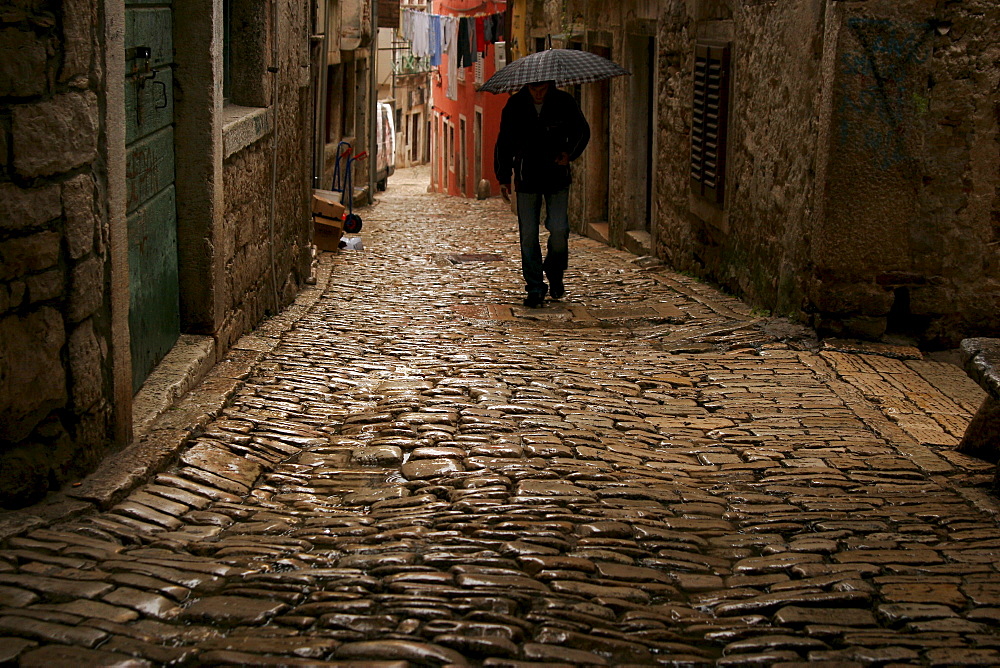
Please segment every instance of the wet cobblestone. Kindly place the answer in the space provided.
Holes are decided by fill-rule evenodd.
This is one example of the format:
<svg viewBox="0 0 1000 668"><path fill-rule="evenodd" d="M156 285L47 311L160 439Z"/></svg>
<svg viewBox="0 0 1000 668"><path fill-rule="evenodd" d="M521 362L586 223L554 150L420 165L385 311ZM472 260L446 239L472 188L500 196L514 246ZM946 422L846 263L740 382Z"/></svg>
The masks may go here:
<svg viewBox="0 0 1000 668"><path fill-rule="evenodd" d="M980 490L992 467L951 451L982 397L960 369L906 351L816 340L785 323L757 317L738 301L655 263L574 236L566 299L537 310L523 309L513 220L501 202L448 199L425 193L426 172L403 170L365 216L365 249L321 257L317 293L242 341L219 369L246 369L228 404L193 435L177 463L102 512L77 510L53 522L25 513L9 518L0 557L0 663L16 665L505 666L1000 665L1000 540L995 503ZM76 497L99 501L85 483Z"/></svg>

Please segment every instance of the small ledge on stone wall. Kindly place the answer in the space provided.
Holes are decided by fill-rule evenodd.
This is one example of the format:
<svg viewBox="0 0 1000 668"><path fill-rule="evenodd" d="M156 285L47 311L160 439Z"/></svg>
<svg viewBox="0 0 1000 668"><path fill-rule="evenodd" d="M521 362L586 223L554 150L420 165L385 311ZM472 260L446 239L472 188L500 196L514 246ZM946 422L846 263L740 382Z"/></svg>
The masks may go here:
<svg viewBox="0 0 1000 668"><path fill-rule="evenodd" d="M273 125L273 113L271 108L259 107L246 107L230 104L226 104L223 108L223 139L224 159L249 146L263 137L271 133Z"/></svg>

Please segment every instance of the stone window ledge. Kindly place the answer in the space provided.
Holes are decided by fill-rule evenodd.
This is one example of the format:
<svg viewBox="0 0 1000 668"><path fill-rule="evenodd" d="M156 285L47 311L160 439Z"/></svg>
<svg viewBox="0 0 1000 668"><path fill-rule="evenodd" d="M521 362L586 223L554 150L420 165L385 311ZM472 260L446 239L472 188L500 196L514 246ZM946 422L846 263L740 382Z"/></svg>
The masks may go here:
<svg viewBox="0 0 1000 668"><path fill-rule="evenodd" d="M273 126L273 112L271 108L257 107L245 107L227 103L222 109L223 125L223 139L224 159L245 148L271 133Z"/></svg>

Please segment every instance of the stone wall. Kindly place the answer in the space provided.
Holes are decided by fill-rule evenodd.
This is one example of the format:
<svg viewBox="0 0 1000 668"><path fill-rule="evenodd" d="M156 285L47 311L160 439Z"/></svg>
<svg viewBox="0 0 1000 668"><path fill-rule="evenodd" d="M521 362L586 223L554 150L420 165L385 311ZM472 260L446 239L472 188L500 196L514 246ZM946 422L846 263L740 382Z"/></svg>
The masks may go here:
<svg viewBox="0 0 1000 668"><path fill-rule="evenodd" d="M109 350L111 341L107 215L100 194L107 182L99 148L102 131L102 96L96 0L68 0L50 9L51 3L17 3L0 14L0 417L0 506L24 505L92 467L113 441Z"/></svg>
<svg viewBox="0 0 1000 668"><path fill-rule="evenodd" d="M736 48L742 53L735 66L731 178L740 191L727 201L728 234L718 242L719 254L704 262L710 276L762 307L802 317L823 332L876 339L886 333L909 335L928 345L952 346L964 336L998 330L1000 319L996 307L998 293L994 221L997 214L997 45L988 38L1000 20L996 6L977 3L950 6L930 15L924 2L870 2L852 4L805 2L769 7L745 3L736 16Z"/></svg>
<svg viewBox="0 0 1000 668"><path fill-rule="evenodd" d="M816 0L794 0L781 3L758 4L744 3L729 14L717 7L702 20L689 23L675 20L671 28L660 32L671 53L660 74L671 81L669 99L662 104L661 131L665 138L659 170L670 186L665 191L659 249L679 269L704 274L753 302L782 313L796 312L802 307L802 276L807 267L808 234L817 213L815 203L816 175L824 155L819 146L819 120L823 105L822 44L824 13ZM732 46L729 129L727 145L726 191L724 205L714 205L692 195L688 181L692 57L689 44L685 49L683 34L729 42Z"/></svg>
<svg viewBox="0 0 1000 668"><path fill-rule="evenodd" d="M696 221L689 214L689 195L690 187L686 178L690 147L691 91L691 74L693 66L693 54L688 37L688 27L691 21L684 3L673 2L663 8L658 24L657 39L658 61L656 67L658 117L654 125L657 147L655 174L658 187L658 195L654 203L659 224L654 235L654 254L680 269L695 273L695 267L702 266L694 248L695 235L692 229Z"/></svg>
<svg viewBox="0 0 1000 668"><path fill-rule="evenodd" d="M113 0L64 0L61 4L24 0L0 12L0 507L21 507L93 470L110 449L128 444L131 433L132 390L129 351L128 231L125 213L126 176L123 50L125 9ZM258 75L238 79L249 95L236 113L222 109L222 66L214 36L220 33L221 0L194 0L173 4L178 59L174 74L176 175L182 332L214 336L216 354L223 355L235 340L291 301L310 273L310 134L312 126L309 48L309 7L303 3L241 3L267 27L251 26L258 52L244 64ZM277 73L273 72L271 7L280 7Z"/></svg>
<svg viewBox="0 0 1000 668"><path fill-rule="evenodd" d="M875 336L886 329L917 336L930 344L955 345L961 337L1000 331L998 244L1000 161L997 108L1000 101L1000 48L995 37L1000 21L1000 5L986 1L951 3L928 12L925 2L871 1L830 13L828 35L836 55L829 138L830 159L824 221L813 250L816 273L808 292L820 327Z"/></svg>
<svg viewBox="0 0 1000 668"><path fill-rule="evenodd" d="M222 227L225 286L223 299L224 321L215 333L221 349L226 349L267 315L290 303L310 272L311 258L309 230L312 116L309 83L309 54L302 39L279 44L279 71L269 76L278 78L277 103L267 118L269 130L257 140L226 156L223 165L225 221ZM282 4L279 35L303 35L308 29L309 13L302 3ZM257 94L270 101L274 95L273 80L269 79L267 87ZM271 54L267 53L257 58L270 62ZM278 176L272 185L272 172Z"/></svg>
<svg viewBox="0 0 1000 668"><path fill-rule="evenodd" d="M929 7L927 2L878 0L850 3L809 0L769 3L745 1L662 3L658 26L657 175L655 253L676 267L718 282L758 307L798 318L829 334L877 338L887 333L907 335L928 346L952 346L963 337L1000 331L998 264L1000 155L998 148L998 46L994 36L1000 21L1000 7L986 0ZM727 194L724 206L713 206L691 195L688 180L694 39L711 38L731 42L733 53Z"/></svg>

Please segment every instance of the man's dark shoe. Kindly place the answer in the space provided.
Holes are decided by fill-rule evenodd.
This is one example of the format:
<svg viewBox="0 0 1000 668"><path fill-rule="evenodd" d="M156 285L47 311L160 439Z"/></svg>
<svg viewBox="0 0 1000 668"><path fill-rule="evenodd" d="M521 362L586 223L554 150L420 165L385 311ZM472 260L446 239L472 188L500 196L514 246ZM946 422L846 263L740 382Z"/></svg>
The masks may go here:
<svg viewBox="0 0 1000 668"><path fill-rule="evenodd" d="M552 299L555 300L561 300L566 294L565 287L562 281L555 281L550 278L550 288L549 292Z"/></svg>
<svg viewBox="0 0 1000 668"><path fill-rule="evenodd" d="M534 294L530 294L523 300L523 305L528 308L541 308L544 304L544 295Z"/></svg>

